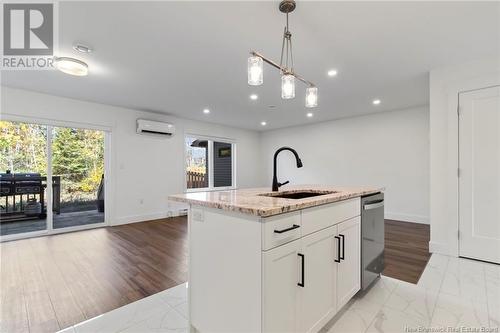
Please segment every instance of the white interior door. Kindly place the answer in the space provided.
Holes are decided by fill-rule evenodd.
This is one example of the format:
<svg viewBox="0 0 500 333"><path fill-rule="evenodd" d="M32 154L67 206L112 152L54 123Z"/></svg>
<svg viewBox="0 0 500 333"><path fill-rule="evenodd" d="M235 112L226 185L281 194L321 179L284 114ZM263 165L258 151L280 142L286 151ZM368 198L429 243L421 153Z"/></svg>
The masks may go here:
<svg viewBox="0 0 500 333"><path fill-rule="evenodd" d="M460 256L493 262L500 263L500 86L498 86L459 94L459 169L459 206Z"/></svg>

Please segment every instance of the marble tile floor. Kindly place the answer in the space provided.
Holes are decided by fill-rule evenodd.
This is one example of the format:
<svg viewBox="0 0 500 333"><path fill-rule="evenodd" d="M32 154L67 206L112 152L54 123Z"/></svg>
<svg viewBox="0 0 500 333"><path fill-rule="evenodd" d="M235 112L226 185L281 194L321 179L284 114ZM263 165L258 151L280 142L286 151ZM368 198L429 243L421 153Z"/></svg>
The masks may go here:
<svg viewBox="0 0 500 333"><path fill-rule="evenodd" d="M425 329L433 328L435 332L475 332L499 332L500 320L500 266L471 260L433 254L417 285L383 276L365 295L353 299L322 331L323 333L402 332L425 332ZM185 283L156 294L68 328L59 332L72 333L153 333L188 332L187 311L187 287Z"/></svg>
<svg viewBox="0 0 500 333"><path fill-rule="evenodd" d="M152 333L161 333L166 332L171 333L181 333L188 332L187 307L187 284L185 283L169 289L168 289L124 306L104 314L59 331L59 333Z"/></svg>
<svg viewBox="0 0 500 333"><path fill-rule="evenodd" d="M369 332L388 332L392 333L407 332L499 332L500 320L500 266L467 259L450 257L437 254L433 254L426 267L419 281L416 285L383 276L363 297L355 297L322 331L330 333Z"/></svg>

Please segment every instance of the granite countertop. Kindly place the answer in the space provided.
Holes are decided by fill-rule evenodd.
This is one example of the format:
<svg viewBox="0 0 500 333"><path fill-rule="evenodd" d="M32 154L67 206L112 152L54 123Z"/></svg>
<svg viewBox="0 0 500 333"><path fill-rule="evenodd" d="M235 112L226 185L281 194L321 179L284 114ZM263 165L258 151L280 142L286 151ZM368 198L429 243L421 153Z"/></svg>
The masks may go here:
<svg viewBox="0 0 500 333"><path fill-rule="evenodd" d="M275 215L307 208L371 194L383 191L385 188L373 187L346 187L315 185L301 185L297 186L286 186L281 188L279 192L272 192L270 188L255 188L231 190L198 192L193 192L182 194L172 195L168 197L169 200L240 213L264 217ZM305 191L320 191L328 194L312 197L300 199L288 199L262 195L260 194L293 193Z"/></svg>

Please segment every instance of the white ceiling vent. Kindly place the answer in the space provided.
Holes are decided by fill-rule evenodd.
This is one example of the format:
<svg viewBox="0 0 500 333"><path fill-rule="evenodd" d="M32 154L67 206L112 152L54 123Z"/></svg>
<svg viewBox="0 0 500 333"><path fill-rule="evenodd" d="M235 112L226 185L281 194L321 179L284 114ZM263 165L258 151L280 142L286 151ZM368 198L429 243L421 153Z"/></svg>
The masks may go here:
<svg viewBox="0 0 500 333"><path fill-rule="evenodd" d="M169 137L173 136L175 133L175 127L173 124L162 122L148 120L142 119L137 119L137 133L142 134L146 134L158 136Z"/></svg>

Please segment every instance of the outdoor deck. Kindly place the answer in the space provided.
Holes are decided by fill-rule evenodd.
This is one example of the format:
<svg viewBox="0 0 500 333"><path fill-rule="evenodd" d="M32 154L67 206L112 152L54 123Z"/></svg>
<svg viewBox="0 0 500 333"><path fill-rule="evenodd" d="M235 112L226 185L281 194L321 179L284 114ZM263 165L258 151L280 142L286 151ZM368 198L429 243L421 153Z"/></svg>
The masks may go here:
<svg viewBox="0 0 500 333"><path fill-rule="evenodd" d="M92 211L69 212L68 213L54 214L53 218L54 220L54 229L100 223L104 223L104 213L100 213L96 210L90 210ZM46 219L42 219L38 220L28 220L8 222L4 222L0 223L0 235L7 235L23 233L44 230L47 228L47 223Z"/></svg>

